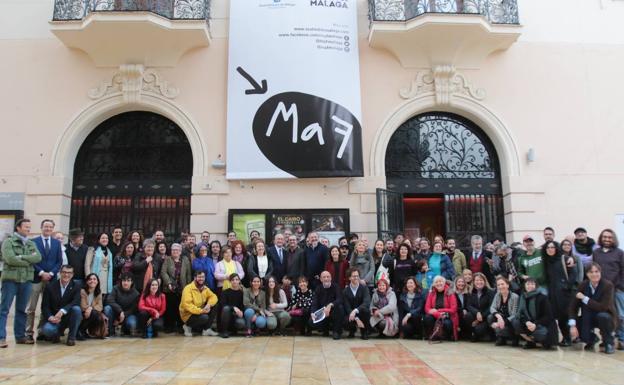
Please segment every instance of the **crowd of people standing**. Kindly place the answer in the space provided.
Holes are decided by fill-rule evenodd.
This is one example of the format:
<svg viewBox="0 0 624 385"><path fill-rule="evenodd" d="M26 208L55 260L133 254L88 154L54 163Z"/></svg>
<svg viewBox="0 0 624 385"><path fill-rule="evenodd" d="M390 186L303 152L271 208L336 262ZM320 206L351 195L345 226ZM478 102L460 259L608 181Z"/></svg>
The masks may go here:
<svg viewBox="0 0 624 385"><path fill-rule="evenodd" d="M67 331L66 344L72 346L79 340L120 335L154 338L163 333L228 337L236 333L249 337L262 333L285 335L294 331L309 336L314 330L340 340L345 330L351 338L357 333L365 340L373 333L382 338L425 338L432 342L447 340L492 341L496 344L551 349L557 345L565 347L581 341L589 351L601 340L606 354L624 349L624 252L620 250L615 232L605 228L595 242L581 226L559 243L552 228L543 229L544 244L537 246L532 236L524 235L522 242L509 245L498 239L486 244L479 235L472 236L469 249L460 250L455 239L410 239L399 233L393 240L378 240L372 244L353 233L332 245L312 231L303 242L287 230L276 234L269 244L254 231L247 245L230 231L225 244L213 239L208 231L196 236L185 232L177 242L167 243L163 231L157 230L147 239L136 229L124 236L121 226L98 235L95 246L86 246L81 229L71 229L67 244L52 220L41 221L41 235L30 240L31 221L23 218L16 223L14 234L2 243L3 266L0 308L0 347L6 347L6 324L10 307L15 300L14 336L17 344L33 344L42 340L57 344Z"/></svg>

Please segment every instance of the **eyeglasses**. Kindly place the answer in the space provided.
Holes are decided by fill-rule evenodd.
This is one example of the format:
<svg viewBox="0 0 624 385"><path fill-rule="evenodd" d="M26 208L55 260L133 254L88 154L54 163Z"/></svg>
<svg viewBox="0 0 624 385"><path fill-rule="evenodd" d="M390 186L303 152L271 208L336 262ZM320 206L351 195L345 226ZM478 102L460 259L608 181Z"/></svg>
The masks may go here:
<svg viewBox="0 0 624 385"><path fill-rule="evenodd" d="M70 275L73 274L73 271L61 271L61 274L66 274Z"/></svg>

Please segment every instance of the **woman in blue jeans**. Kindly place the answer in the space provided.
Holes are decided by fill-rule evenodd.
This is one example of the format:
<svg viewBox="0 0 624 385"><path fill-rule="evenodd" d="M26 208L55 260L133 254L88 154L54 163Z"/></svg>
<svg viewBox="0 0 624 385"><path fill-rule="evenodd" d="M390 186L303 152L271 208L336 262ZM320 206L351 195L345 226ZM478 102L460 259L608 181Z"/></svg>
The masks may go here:
<svg viewBox="0 0 624 385"><path fill-rule="evenodd" d="M244 314L247 332L246 333L246 337L251 337L253 334L252 327L255 326L255 329L264 329L267 325L267 317L273 315L266 310L266 297L265 293L261 288L261 280L259 276L254 276L251 281L250 288L244 290L243 302L245 309Z"/></svg>

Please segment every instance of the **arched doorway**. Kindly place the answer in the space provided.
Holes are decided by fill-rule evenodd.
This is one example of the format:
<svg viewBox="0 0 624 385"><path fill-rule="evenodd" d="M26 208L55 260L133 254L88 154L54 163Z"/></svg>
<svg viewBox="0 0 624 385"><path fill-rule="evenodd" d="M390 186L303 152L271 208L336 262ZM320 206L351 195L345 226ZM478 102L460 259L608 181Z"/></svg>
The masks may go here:
<svg viewBox="0 0 624 385"><path fill-rule="evenodd" d="M458 115L446 112L428 112L414 117L402 124L391 136L386 151L385 163L387 190L378 190L378 230L380 236L387 238L402 230L412 237L425 236L430 239L437 234L456 239L460 247L468 247L471 234L479 234L490 240L496 238L504 238L505 232L499 160L491 141L476 124Z"/></svg>
<svg viewBox="0 0 624 385"><path fill-rule="evenodd" d="M143 111L134 111L119 114L101 123L87 137L78 152L74 168L70 226L82 228L87 236L87 241L93 242L98 233L111 231L113 226L121 225L126 233L133 229L138 229L149 235L157 228L162 229L170 240L179 235L181 229L189 228L190 215L191 180L193 171L193 157L188 140L179 126L169 119L155 113Z"/></svg>

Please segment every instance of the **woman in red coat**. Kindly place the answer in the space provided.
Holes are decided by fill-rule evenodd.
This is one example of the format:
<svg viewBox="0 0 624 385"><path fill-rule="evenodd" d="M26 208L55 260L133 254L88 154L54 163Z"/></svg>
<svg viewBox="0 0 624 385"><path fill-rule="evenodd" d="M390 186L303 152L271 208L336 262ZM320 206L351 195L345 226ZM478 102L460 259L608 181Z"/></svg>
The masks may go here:
<svg viewBox="0 0 624 385"><path fill-rule="evenodd" d="M445 338L457 340L459 323L457 299L447 283L445 278L441 276L436 276L433 281L432 288L427 297L425 304L425 312L424 323L426 335L430 336L438 319L442 319L443 330L443 334Z"/></svg>
<svg viewBox="0 0 624 385"><path fill-rule="evenodd" d="M329 258L325 265L325 270L331 274L332 280L340 289L344 288L346 285L346 272L349 266L347 261L341 256L340 249L336 246L332 246L329 250Z"/></svg>
<svg viewBox="0 0 624 385"><path fill-rule="evenodd" d="M150 325L153 331L153 337L156 337L158 332L164 328L163 319L166 309L166 297L161 291L159 281L155 279L151 279L141 295L138 306L139 310L139 324L143 331L143 339L148 337L147 331Z"/></svg>

